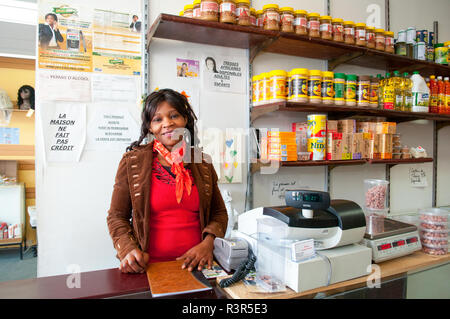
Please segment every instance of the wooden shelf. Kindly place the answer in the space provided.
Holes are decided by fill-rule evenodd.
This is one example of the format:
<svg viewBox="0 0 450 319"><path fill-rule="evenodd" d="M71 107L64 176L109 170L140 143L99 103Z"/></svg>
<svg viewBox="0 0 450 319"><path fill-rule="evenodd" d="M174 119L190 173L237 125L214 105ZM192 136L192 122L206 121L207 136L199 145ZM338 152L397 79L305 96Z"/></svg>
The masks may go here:
<svg viewBox="0 0 450 319"><path fill-rule="evenodd" d="M11 159L11 160L18 159L34 159L35 151L35 146L33 145L10 144L9 144L0 144L0 155L1 153L0 159L4 160Z"/></svg>
<svg viewBox="0 0 450 319"><path fill-rule="evenodd" d="M251 110L251 120L252 122L262 115L273 112L278 111L305 112L325 112L329 114L330 119L335 119L353 116L372 116L385 117L389 120L398 122L422 119L439 121L450 122L450 115L419 112L405 112L392 110L388 110L366 107L359 107L339 106L332 104L315 104L295 102L278 102L252 107Z"/></svg>
<svg viewBox="0 0 450 319"><path fill-rule="evenodd" d="M216 22L206 21L166 14L160 14L148 31L147 36L147 51L153 38L160 38L227 47L250 49L250 59L254 58L258 52L263 51L287 55L318 59L327 60L331 70L344 63L384 70L397 70L404 72L420 71L422 75L428 76L432 74L446 76L450 76L450 67L431 62L423 61L358 46L289 33L264 30L258 27L247 27Z"/></svg>

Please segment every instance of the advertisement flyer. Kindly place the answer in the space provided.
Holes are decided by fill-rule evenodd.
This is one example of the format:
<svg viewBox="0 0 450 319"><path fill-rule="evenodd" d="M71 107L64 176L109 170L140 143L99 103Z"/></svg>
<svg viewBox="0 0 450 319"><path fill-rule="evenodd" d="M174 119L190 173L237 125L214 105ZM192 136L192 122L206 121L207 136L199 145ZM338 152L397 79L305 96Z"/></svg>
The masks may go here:
<svg viewBox="0 0 450 319"><path fill-rule="evenodd" d="M40 98L47 101L62 101L85 102L91 102L91 73L72 72L66 71L44 70L40 70L38 74L37 89L39 90Z"/></svg>
<svg viewBox="0 0 450 319"><path fill-rule="evenodd" d="M218 56L211 55L203 57L201 61L202 69L203 85L204 89L211 91L245 94L247 91L247 61L243 58L228 56Z"/></svg>

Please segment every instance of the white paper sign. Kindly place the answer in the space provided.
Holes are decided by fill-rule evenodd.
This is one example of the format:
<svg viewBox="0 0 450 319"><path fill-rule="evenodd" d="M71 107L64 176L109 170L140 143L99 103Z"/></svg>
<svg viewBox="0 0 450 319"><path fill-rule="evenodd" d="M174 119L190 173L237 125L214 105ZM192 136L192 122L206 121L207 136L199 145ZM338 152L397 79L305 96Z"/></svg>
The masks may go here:
<svg viewBox="0 0 450 319"><path fill-rule="evenodd" d="M243 58L228 56L220 56L210 55L208 56L204 56L201 61L201 66L204 89L211 91L245 94L247 90L246 80L247 76L247 67L248 61Z"/></svg>
<svg viewBox="0 0 450 319"><path fill-rule="evenodd" d="M86 104L76 103L63 103L47 104L43 103L42 106L46 110L42 112L44 139L45 143L45 151L47 162L76 162L80 160L81 154L84 146L86 135Z"/></svg>
<svg viewBox="0 0 450 319"><path fill-rule="evenodd" d="M426 187L428 186L427 179L425 171L421 168L410 168L409 171L410 182L412 187Z"/></svg>
<svg viewBox="0 0 450 319"><path fill-rule="evenodd" d="M37 88L39 91L39 99L46 101L62 101L85 102L91 102L91 73L48 70L39 70L39 77L37 83Z"/></svg>
<svg viewBox="0 0 450 319"><path fill-rule="evenodd" d="M93 102L98 102L107 101L118 102L137 103L141 99L138 96L138 89L140 85L140 78L135 76L124 76L112 75L94 74L92 78L92 90Z"/></svg>

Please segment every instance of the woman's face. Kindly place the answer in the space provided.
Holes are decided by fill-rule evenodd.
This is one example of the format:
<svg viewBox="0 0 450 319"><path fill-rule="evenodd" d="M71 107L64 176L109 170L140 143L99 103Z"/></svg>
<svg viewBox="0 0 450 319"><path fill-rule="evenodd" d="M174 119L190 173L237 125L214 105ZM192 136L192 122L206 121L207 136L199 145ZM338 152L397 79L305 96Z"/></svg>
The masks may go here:
<svg viewBox="0 0 450 319"><path fill-rule="evenodd" d="M30 95L30 91L27 89L23 89L20 94L21 98L24 99L29 99Z"/></svg>
<svg viewBox="0 0 450 319"><path fill-rule="evenodd" d="M214 70L214 62L212 60L208 59L206 62L206 65L209 70Z"/></svg>
<svg viewBox="0 0 450 319"><path fill-rule="evenodd" d="M175 132L175 129L185 128L187 123L187 119L182 116L175 108L165 101L164 101L159 104L150 124L150 131L155 137L158 140L169 150L179 142L183 137L180 132Z"/></svg>

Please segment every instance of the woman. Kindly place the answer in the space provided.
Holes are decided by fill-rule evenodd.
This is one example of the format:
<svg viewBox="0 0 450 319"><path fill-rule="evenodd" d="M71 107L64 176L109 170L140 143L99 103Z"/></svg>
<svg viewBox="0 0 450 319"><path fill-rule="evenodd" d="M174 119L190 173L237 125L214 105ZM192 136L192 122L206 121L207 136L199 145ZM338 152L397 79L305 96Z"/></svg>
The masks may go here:
<svg viewBox="0 0 450 319"><path fill-rule="evenodd" d="M208 71L214 73L220 73L217 71L216 64L215 60L211 57L207 57L205 60L205 64Z"/></svg>
<svg viewBox="0 0 450 319"><path fill-rule="evenodd" d="M209 158L196 147L198 141L194 130L196 117L186 97L170 89L164 89L152 93L146 98L142 116L141 137L130 145L119 164L110 207L107 218L108 228L120 260L120 271L127 273L144 272L148 263L175 260L183 260L182 268L186 268L190 271L196 268L200 270L205 266L211 269L213 258L213 243L215 237L224 237L228 219L226 209L217 184L217 176ZM153 137L153 141L145 145L139 145L150 133Z"/></svg>
<svg viewBox="0 0 450 319"><path fill-rule="evenodd" d="M17 103L18 105L21 110L35 109L35 93L34 88L28 85L24 85L19 88L18 92Z"/></svg>

